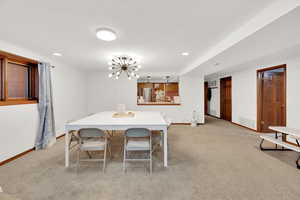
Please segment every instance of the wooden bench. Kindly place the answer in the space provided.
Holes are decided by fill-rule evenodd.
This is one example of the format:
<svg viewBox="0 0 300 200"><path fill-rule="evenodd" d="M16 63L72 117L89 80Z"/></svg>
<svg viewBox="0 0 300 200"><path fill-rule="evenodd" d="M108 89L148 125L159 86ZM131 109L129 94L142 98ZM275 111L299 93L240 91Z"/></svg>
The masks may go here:
<svg viewBox="0 0 300 200"><path fill-rule="evenodd" d="M263 151L289 151L291 150L299 153L299 157L296 161L297 168L300 169L300 162L299 164L300 158L300 146L299 142L300 136L300 130L290 128L286 127L280 127L272 126L268 128L276 132L273 133L263 134L260 136L262 139L260 145L260 149ZM265 148L262 146L264 141L265 140L275 144L275 148ZM287 136L294 138L298 145L294 145L287 142L286 141ZM282 148L278 148L279 145Z"/></svg>

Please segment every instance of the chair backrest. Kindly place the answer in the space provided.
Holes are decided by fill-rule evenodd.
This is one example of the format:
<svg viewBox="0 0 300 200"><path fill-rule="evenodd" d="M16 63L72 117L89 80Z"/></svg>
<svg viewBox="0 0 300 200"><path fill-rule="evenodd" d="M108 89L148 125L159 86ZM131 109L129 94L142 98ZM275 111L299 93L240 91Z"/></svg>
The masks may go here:
<svg viewBox="0 0 300 200"><path fill-rule="evenodd" d="M151 134L150 130L145 128L129 128L131 129L127 129L125 132L125 136L130 137L149 137Z"/></svg>
<svg viewBox="0 0 300 200"><path fill-rule="evenodd" d="M81 139L94 138L105 137L106 135L104 131L100 129L94 128L83 128L78 131L78 135Z"/></svg>

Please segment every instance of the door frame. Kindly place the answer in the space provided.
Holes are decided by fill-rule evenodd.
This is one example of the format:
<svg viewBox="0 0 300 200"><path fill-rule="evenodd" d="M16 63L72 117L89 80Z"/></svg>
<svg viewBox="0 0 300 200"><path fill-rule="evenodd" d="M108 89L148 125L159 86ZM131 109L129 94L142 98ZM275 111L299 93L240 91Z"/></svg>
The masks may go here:
<svg viewBox="0 0 300 200"><path fill-rule="evenodd" d="M286 96L287 90L286 85L287 75L286 77L287 71L287 66L286 64L282 64L280 65L274 66L261 69L258 69L257 72L257 131L260 132L262 131L262 127L260 121L261 123L262 115L262 84L261 80L260 75L261 72L268 71L276 69L283 68L284 70L284 104L285 112L283 117L284 119L284 123L286 126L286 112L287 114L286 105Z"/></svg>
<svg viewBox="0 0 300 200"><path fill-rule="evenodd" d="M220 79L220 119L222 119L228 121L230 121L231 123L232 119L232 76L226 76L228 77L224 77ZM230 107L231 111L231 115L230 120L227 120L224 117L223 109L222 109L224 105L223 104L223 95L222 97L223 91L222 80L226 80L224 79L230 79L231 83L231 108Z"/></svg>

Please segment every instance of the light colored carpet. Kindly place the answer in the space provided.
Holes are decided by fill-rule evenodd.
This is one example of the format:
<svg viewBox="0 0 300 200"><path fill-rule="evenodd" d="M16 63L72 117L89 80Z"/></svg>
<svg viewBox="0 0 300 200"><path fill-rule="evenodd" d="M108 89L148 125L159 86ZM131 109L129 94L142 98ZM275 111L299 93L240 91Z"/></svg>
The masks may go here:
<svg viewBox="0 0 300 200"><path fill-rule="evenodd" d="M295 164L297 154L293 152L262 152L258 149L259 139L257 134L224 121L211 118L207 118L208 123L195 128L187 126L171 126L169 133L169 140L171 152L171 156L168 169L163 170L160 153L156 153L154 164L154 173L150 176L139 164L139 168L135 163L129 170L127 174L122 174L122 167L119 144L121 140L117 136L114 140L114 159L108 163L106 174L101 173L101 166L89 163L80 168L77 176L74 165L69 169L64 169L64 140L60 139L54 147L48 150L31 153L4 166L0 167L0 184L5 192L13 195L23 200L106 200L145 200L152 199L167 200L181 200L206 199L221 200L234 199L238 200L245 199L281 200L286 199L292 200L300 198L300 170L296 169ZM75 153L73 152L71 158L75 161Z"/></svg>
<svg viewBox="0 0 300 200"><path fill-rule="evenodd" d="M12 195L9 195L5 193L1 192L0 193L0 200L20 200L16 198Z"/></svg>

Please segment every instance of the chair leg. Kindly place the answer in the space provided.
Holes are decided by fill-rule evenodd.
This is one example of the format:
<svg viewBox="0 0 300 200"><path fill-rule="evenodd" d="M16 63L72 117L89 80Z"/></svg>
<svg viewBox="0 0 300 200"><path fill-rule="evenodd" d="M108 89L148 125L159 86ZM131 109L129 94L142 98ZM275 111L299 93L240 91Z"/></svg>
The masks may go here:
<svg viewBox="0 0 300 200"><path fill-rule="evenodd" d="M123 157L124 155L123 162L123 171L125 174L126 170L126 142L125 144L126 140L123 141L125 141L124 144L123 149L124 147L124 153Z"/></svg>
<svg viewBox="0 0 300 200"><path fill-rule="evenodd" d="M73 140L73 136L74 138L73 133L72 131L70 135L69 145L69 149L71 149L71 144Z"/></svg>
<svg viewBox="0 0 300 200"><path fill-rule="evenodd" d="M80 162L80 149L78 149L77 154L77 161L76 168L76 172L78 175L78 170Z"/></svg>
<svg viewBox="0 0 300 200"><path fill-rule="evenodd" d="M110 159L112 159L112 150L111 146L112 148L111 143L109 143L109 147L108 151L109 149Z"/></svg>
<svg viewBox="0 0 300 200"><path fill-rule="evenodd" d="M104 156L103 169L102 168L103 174L105 172L106 162L107 146L107 140L106 142L104 152Z"/></svg>
<svg viewBox="0 0 300 200"><path fill-rule="evenodd" d="M69 141L69 149L71 149L72 137L71 135L71 139Z"/></svg>
<svg viewBox="0 0 300 200"><path fill-rule="evenodd" d="M163 140L164 136L163 138L163 132L161 130L160 135L160 144L159 144L161 148L163 145Z"/></svg>
<svg viewBox="0 0 300 200"><path fill-rule="evenodd" d="M152 150L150 150L150 174L152 174Z"/></svg>
<svg viewBox="0 0 300 200"><path fill-rule="evenodd" d="M92 158L91 153L90 155L89 151L86 151L87 154L90 159Z"/></svg>
<svg viewBox="0 0 300 200"><path fill-rule="evenodd" d="M150 155L149 154L150 160L150 174L152 174L152 167L153 167L152 163L153 165L152 160L152 135L150 135L150 149L149 153Z"/></svg>

